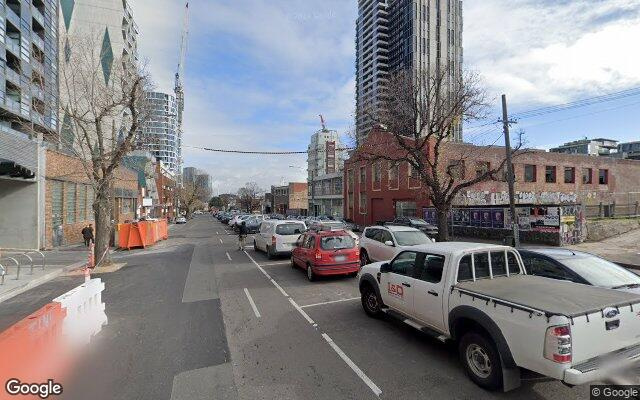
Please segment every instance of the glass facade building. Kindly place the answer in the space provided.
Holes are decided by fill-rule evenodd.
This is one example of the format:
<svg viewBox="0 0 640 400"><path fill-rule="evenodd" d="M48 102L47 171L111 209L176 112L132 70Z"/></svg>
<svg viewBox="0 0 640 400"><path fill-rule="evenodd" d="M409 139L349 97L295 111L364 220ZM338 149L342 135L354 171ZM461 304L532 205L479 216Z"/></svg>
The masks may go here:
<svg viewBox="0 0 640 400"><path fill-rule="evenodd" d="M178 127L177 118L177 105L175 97L169 94L158 92L147 92L146 96L151 108L149 117L141 128L141 133L139 137L139 143L140 147L149 151L166 165L168 169L177 175L180 173L179 168L179 161L181 157L181 139Z"/></svg>

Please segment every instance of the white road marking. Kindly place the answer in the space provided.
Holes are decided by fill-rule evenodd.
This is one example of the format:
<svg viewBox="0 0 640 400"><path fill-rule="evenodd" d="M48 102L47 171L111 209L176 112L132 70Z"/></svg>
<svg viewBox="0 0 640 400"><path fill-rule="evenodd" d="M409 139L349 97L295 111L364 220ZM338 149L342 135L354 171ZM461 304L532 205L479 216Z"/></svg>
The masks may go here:
<svg viewBox="0 0 640 400"><path fill-rule="evenodd" d="M362 298L358 297L354 297L352 298L342 299L330 301L323 302L306 305L301 306L301 308L304 308L317 306L342 302L357 300L359 300Z"/></svg>
<svg viewBox="0 0 640 400"><path fill-rule="evenodd" d="M216 235L219 235L219 233L220 232L216 231Z"/></svg>
<svg viewBox="0 0 640 400"><path fill-rule="evenodd" d="M244 252L247 256L267 278L271 280L272 279L268 273L249 255L246 250Z"/></svg>
<svg viewBox="0 0 640 400"><path fill-rule="evenodd" d="M282 261L278 262L274 262L266 263L261 264L261 266L266 266L283 265L288 264L291 262L289 261Z"/></svg>
<svg viewBox="0 0 640 400"><path fill-rule="evenodd" d="M289 297L289 300L290 302L306 320L312 325L317 326L317 325L310 317L294 300Z"/></svg>
<svg viewBox="0 0 640 400"><path fill-rule="evenodd" d="M271 279L272 285L273 283L275 287L276 286L285 297L290 297L284 290L275 280L271 278L270 281Z"/></svg>
<svg viewBox="0 0 640 400"><path fill-rule="evenodd" d="M226 255L230 262L231 260L232 262L232 259L229 253L227 252L226 251Z"/></svg>
<svg viewBox="0 0 640 400"><path fill-rule="evenodd" d="M251 296L247 288L244 288L245 293L255 314L257 318L260 318L261 316L252 297Z"/></svg>
<svg viewBox="0 0 640 400"><path fill-rule="evenodd" d="M325 333L323 333L322 336L336 352L342 359L374 393L378 398L382 393L381 389L350 359L330 337Z"/></svg>
<svg viewBox="0 0 640 400"><path fill-rule="evenodd" d="M220 237L219 240L222 245L223 243L223 241Z"/></svg>

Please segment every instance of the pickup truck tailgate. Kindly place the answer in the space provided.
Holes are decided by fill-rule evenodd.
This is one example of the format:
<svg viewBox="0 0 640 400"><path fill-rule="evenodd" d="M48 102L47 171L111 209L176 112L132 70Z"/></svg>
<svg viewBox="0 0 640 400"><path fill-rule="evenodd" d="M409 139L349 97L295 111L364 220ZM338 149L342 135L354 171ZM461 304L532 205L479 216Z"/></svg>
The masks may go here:
<svg viewBox="0 0 640 400"><path fill-rule="evenodd" d="M618 350L639 346L638 353L640 355L640 305L631 306L627 305L617 308L618 315L607 318L606 313L616 314L616 307L608 308L601 312L592 313L587 316L578 316L573 318L573 325L570 326L572 339L572 364L575 365L598 356L602 356ZM618 356L624 356L621 352Z"/></svg>

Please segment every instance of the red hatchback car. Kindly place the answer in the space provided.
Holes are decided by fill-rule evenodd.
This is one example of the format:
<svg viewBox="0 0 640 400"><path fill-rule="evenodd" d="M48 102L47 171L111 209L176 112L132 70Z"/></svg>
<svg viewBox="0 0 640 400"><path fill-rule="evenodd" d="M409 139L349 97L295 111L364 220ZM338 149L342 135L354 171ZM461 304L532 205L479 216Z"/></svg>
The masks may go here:
<svg viewBox="0 0 640 400"><path fill-rule="evenodd" d="M308 280L313 281L316 276L333 275L343 275L356 274L359 270L360 266L359 259L359 251L353 238L346 231L341 230L337 231L310 231L300 236L292 252L291 265L293 268L300 267L306 269Z"/></svg>

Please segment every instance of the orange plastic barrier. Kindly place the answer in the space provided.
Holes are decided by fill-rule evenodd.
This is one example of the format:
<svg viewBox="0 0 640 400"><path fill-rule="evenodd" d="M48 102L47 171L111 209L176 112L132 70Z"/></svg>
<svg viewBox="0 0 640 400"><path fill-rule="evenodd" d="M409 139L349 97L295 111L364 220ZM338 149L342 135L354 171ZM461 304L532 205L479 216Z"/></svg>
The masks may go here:
<svg viewBox="0 0 640 400"><path fill-rule="evenodd" d="M118 225L119 235L119 247L129 249L149 246L154 244L159 241L168 239L168 223L166 219L155 221L142 221Z"/></svg>
<svg viewBox="0 0 640 400"><path fill-rule="evenodd" d="M0 352L2 360L0 364L0 377L3 387L0 391L0 399L16 398L16 396L10 396L4 389L5 382L12 378L18 379L22 382L37 383L45 382L49 379L59 380L66 372L68 357L62 335L63 321L66 315L66 310L62 308L60 303L53 302L46 305L37 311L12 326L0 334ZM18 398L26 398L27 396L18 396Z"/></svg>

